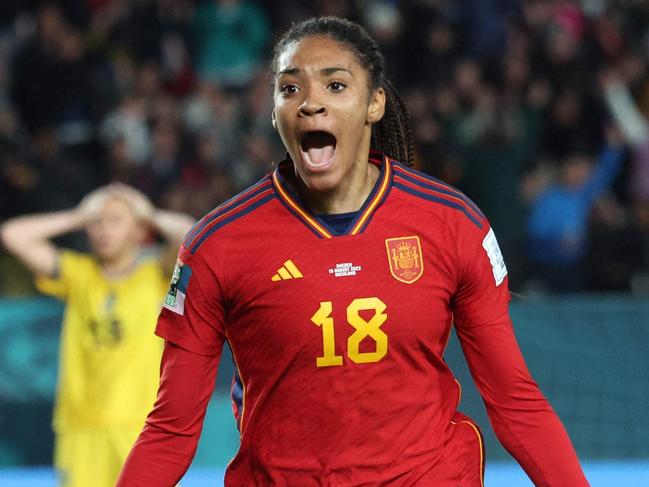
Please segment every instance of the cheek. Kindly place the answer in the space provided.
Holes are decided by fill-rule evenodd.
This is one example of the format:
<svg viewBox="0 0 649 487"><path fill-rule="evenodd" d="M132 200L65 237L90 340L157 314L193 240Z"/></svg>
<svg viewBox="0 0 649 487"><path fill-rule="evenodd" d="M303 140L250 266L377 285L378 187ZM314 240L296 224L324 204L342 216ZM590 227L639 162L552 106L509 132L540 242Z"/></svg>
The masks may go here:
<svg viewBox="0 0 649 487"><path fill-rule="evenodd" d="M138 241L139 237L142 233L144 229L134 225L130 224L125 226L123 233L124 239L130 241L134 242Z"/></svg>
<svg viewBox="0 0 649 487"><path fill-rule="evenodd" d="M364 132L363 130L367 121L367 105L363 104L357 104L353 107L349 108L342 113L338 120L343 125L341 134L346 137L351 137L359 139L363 137Z"/></svg>
<svg viewBox="0 0 649 487"><path fill-rule="evenodd" d="M96 224L91 223L91 224L86 225L84 229L87 237L89 238L93 238L97 233L98 227Z"/></svg>
<svg viewBox="0 0 649 487"><path fill-rule="evenodd" d="M286 110L285 106L281 103L275 102L273 110L273 123L276 129L280 134L286 130L286 116L285 114Z"/></svg>
<svg viewBox="0 0 649 487"><path fill-rule="evenodd" d="M87 239L90 245L93 246L97 244L99 240L99 238L96 232L91 231L87 231L86 234Z"/></svg>
<svg viewBox="0 0 649 487"><path fill-rule="evenodd" d="M282 119L276 119L276 129L281 140L285 147L288 149L292 142L291 133L291 128L290 123L286 122L286 120Z"/></svg>
<svg viewBox="0 0 649 487"><path fill-rule="evenodd" d="M281 120L286 118L291 106L294 102L290 99L285 99L280 96L275 96L273 102L273 113L275 114L275 118L279 125Z"/></svg>
<svg viewBox="0 0 649 487"><path fill-rule="evenodd" d="M275 124L276 128L279 133L279 134L283 136L287 134L289 125L287 120L280 111L276 112L275 120Z"/></svg>
<svg viewBox="0 0 649 487"><path fill-rule="evenodd" d="M92 224L87 227L86 228L86 235L89 240L94 241L102 237L104 232L103 231L101 225L97 224Z"/></svg>

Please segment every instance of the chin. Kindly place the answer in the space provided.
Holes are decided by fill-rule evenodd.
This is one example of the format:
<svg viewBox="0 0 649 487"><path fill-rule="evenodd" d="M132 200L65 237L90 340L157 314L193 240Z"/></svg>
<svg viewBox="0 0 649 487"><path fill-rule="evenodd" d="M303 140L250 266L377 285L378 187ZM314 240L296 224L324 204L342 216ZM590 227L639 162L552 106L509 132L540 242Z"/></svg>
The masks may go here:
<svg viewBox="0 0 649 487"><path fill-rule="evenodd" d="M93 252L97 257L103 261L107 260L111 260L115 258L120 252L116 249L107 245L93 245L92 248Z"/></svg>
<svg viewBox="0 0 649 487"><path fill-rule="evenodd" d="M298 171L299 176L310 191L321 192L323 193L328 192L334 189L340 184L342 177L334 164L323 171L312 171L307 167L303 166L299 172Z"/></svg>
<svg viewBox="0 0 649 487"><path fill-rule="evenodd" d="M99 250L101 251L95 251L95 254L97 258L103 262L107 261L111 261L115 259L115 253L113 252L107 251L103 251Z"/></svg>

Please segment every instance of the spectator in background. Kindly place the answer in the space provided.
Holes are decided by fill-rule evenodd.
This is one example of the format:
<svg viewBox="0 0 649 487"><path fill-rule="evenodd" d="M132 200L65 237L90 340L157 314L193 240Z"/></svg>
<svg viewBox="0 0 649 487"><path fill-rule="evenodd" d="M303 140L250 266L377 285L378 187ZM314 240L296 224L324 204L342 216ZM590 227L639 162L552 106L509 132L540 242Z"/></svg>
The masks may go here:
<svg viewBox="0 0 649 487"><path fill-rule="evenodd" d="M152 131L151 142L152 142L151 153L149 158L137 177L138 186L143 189L157 201L171 185L180 178L184 159L182 149L182 135L178 126L168 120L160 120L155 123Z"/></svg>
<svg viewBox="0 0 649 487"><path fill-rule="evenodd" d="M40 177L40 173L20 155L12 145L4 142L0 148L0 152L3 156L0 160L0 220L3 220L28 209L33 208L36 197L36 192Z"/></svg>
<svg viewBox="0 0 649 487"><path fill-rule="evenodd" d="M543 112L550 96L549 88L543 80L530 80L526 63L511 55L504 59L503 77L500 83L490 82L484 79L483 70L477 61L465 60L458 64L455 75L459 110L448 119L448 138L459 157L458 184L489 216L494 228L498 233L504 254L509 260L512 281L517 285L520 277L521 247L525 214L524 206L517 193L524 170L534 160L540 135Z"/></svg>
<svg viewBox="0 0 649 487"><path fill-rule="evenodd" d="M178 203L200 194L198 205L185 202L176 207L203 214L207 205L216 205L238 188L249 185L260 170L254 163L242 168L232 162L246 149L248 133L270 151L268 159L277 161L284 155L276 136L267 127L271 110L270 83L261 54L272 34L303 18L331 14L363 21L381 44L413 119L417 167L464 190L492 219L508 262L513 289L526 278L516 269L525 236L524 205L517 195L522 186L522 175L547 157L560 162L576 151L596 152L607 115L595 75L604 65L615 64L640 110L644 113L649 67L644 46L649 32L649 17L640 2L575 2L562 0L416 1L369 0L314 2L302 0L267 2L248 0L169 0L76 2L52 0L45 2L4 2L0 19L0 135L2 146L0 178L1 213L9 217L25 209L41 211L70 206L92 188L116 179L139 187L158 204ZM615 190L622 208L598 204L594 226L619 225L618 219L635 220L637 229L645 228L649 208L637 194L646 186L633 170L622 173ZM597 249L607 234L597 227L587 236ZM205 138L214 138L213 155L197 156ZM211 169L203 174L197 159L205 159ZM174 153L173 164L165 165L165 153ZM484 16L475 7L489 11Z"/></svg>
<svg viewBox="0 0 649 487"><path fill-rule="evenodd" d="M232 167L231 179L237 192L243 190L247 181L259 179L269 172L272 168L267 159L267 154L272 153L271 145L263 135L254 133L244 134L242 148L242 153L236 165Z"/></svg>
<svg viewBox="0 0 649 487"><path fill-rule="evenodd" d="M632 286L642 286L649 289L649 275L646 271L649 260L649 124L648 120L649 108L645 105L643 113L635 102L623 76L613 69L604 69L602 73L600 79L606 104L625 141L630 146L632 157L632 164L629 189L631 197L632 219L632 238L623 239L620 244L624 245L622 250L626 256L633 252L635 244L639 243L642 247L639 257L634 263L630 278Z"/></svg>
<svg viewBox="0 0 649 487"><path fill-rule="evenodd" d="M201 3L196 10L192 23L192 30L197 51L196 64L198 75L202 81L210 81L226 87L243 87L251 80L259 68L264 54L264 49L269 39L269 27L265 13L254 4L245 0L208 0Z"/></svg>
<svg viewBox="0 0 649 487"><path fill-rule="evenodd" d="M494 60L500 58L505 50L508 24L508 17L518 13L520 2L516 0L465 0L462 4L465 10L464 14L467 20L467 29L471 53L483 59Z"/></svg>
<svg viewBox="0 0 649 487"><path fill-rule="evenodd" d="M229 161L236 153L240 139L240 117L244 112L241 108L241 100L236 96L227 93L212 83L201 82L194 94L186 99L181 110L183 122L190 135L196 138L208 133L218 141L220 160Z"/></svg>
<svg viewBox="0 0 649 487"><path fill-rule="evenodd" d="M582 261L588 248L588 223L591 212L598 197L611 186L620 168L623 157L622 141L615 130L609 129L607 137L607 144L594 165L585 153L575 152L562 161L558 180L550 184L532 197L527 223L528 255L532 268L532 274L540 283L543 288L555 292L573 292L581 289L583 276Z"/></svg>
<svg viewBox="0 0 649 487"><path fill-rule="evenodd" d="M631 147L633 156L632 175L630 179L630 193L638 204L649 204L649 123L644 115L637 106L623 78L613 70L606 70L602 73L601 80L605 101L625 141Z"/></svg>
<svg viewBox="0 0 649 487"><path fill-rule="evenodd" d="M54 128L46 127L38 130L31 138L30 165L38 170L38 177L36 191L34 195L40 208L45 208L57 210L71 206L93 187L97 185L99 175L95 167L87 163L87 160L73 153L62 144Z"/></svg>
<svg viewBox="0 0 649 487"><path fill-rule="evenodd" d="M55 463L61 485L68 487L113 487L123 462L155 399L163 342L152 334L179 243L194 221L184 215L154 209L144 195L124 185L111 185L91 192L76 209L18 217L5 222L0 228L0 236L8 251L19 259L35 274L38 288L44 293L57 297L66 303L62 335L58 387L53 424L55 435ZM59 249L51 242L52 238L82 228L86 230L92 252L88 254ZM161 255L145 257L142 252L149 225L165 239L166 248Z"/></svg>
<svg viewBox="0 0 649 487"><path fill-rule="evenodd" d="M144 164L150 152L150 133L145 101L141 98L134 95L129 95L124 97L116 108L105 117L100 128L100 136L105 145L112 146L115 140L124 145L123 149L127 158L136 166Z"/></svg>
<svg viewBox="0 0 649 487"><path fill-rule="evenodd" d="M90 55L83 40L81 29L68 20L59 6L51 1L40 6L37 14L38 28L35 34L17 51L12 71L13 76L12 89L14 101L25 125L33 133L44 128L56 130L60 143L64 145L88 144L91 140L94 120L106 109L111 97L110 80L103 75L105 64L103 58Z"/></svg>
<svg viewBox="0 0 649 487"><path fill-rule="evenodd" d="M584 94L582 89L562 86L554 94L545 117L541 137L541 143L544 152L556 159L561 159L567 156L578 147L583 148L589 152L597 150L597 142L600 138L602 118L599 112L597 101L589 94Z"/></svg>

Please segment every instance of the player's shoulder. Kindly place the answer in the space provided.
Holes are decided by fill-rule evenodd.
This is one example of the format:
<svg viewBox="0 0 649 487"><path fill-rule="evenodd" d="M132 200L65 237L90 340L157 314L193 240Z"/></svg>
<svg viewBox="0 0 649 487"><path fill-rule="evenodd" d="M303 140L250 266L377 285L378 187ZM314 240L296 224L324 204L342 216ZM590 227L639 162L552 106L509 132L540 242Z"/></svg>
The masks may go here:
<svg viewBox="0 0 649 487"><path fill-rule="evenodd" d="M481 230L488 226L488 222L485 216L475 203L460 190L446 183L423 172L394 161L393 166L394 173L393 180L393 186L411 202L417 207L429 214L436 215L448 224L454 226L467 224Z"/></svg>
<svg viewBox="0 0 649 487"><path fill-rule="evenodd" d="M89 253L70 249L61 249L58 255L57 274L63 272L71 272L78 273L91 270L99 265L95 256Z"/></svg>
<svg viewBox="0 0 649 487"><path fill-rule="evenodd" d="M162 246L156 245L149 245L141 248L137 257L137 267L138 271L148 274L157 274L163 272L164 262L163 254L165 250Z"/></svg>
<svg viewBox="0 0 649 487"><path fill-rule="evenodd" d="M193 226L185 237L182 246L186 254L193 255L208 241L212 241L217 237L224 234L233 223L245 217L255 216L255 212L275 197L271 175L267 175L259 181L218 206L203 217Z"/></svg>

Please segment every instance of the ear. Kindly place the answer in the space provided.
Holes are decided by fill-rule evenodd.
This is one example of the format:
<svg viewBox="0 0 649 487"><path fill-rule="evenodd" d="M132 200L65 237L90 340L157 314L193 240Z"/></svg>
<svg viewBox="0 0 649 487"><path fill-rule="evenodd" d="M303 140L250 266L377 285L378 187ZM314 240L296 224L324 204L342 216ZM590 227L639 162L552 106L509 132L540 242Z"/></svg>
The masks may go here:
<svg viewBox="0 0 649 487"><path fill-rule="evenodd" d="M385 91L382 87L377 88L379 89L374 90L371 96L370 101L368 107L367 118L367 122L371 124L376 123L381 120L384 115L385 111L386 98Z"/></svg>
<svg viewBox="0 0 649 487"><path fill-rule="evenodd" d="M271 114L272 124L273 128L277 131L277 124L275 114L275 109L273 109Z"/></svg>

